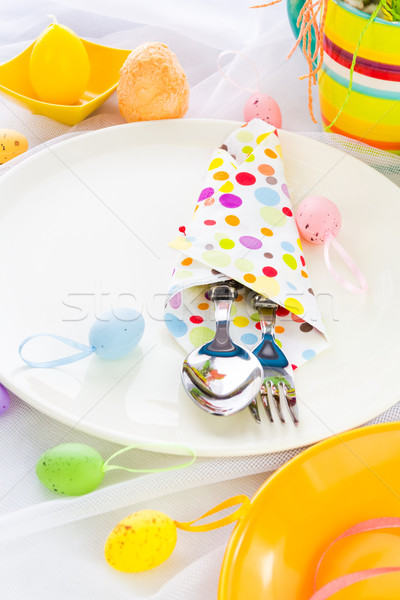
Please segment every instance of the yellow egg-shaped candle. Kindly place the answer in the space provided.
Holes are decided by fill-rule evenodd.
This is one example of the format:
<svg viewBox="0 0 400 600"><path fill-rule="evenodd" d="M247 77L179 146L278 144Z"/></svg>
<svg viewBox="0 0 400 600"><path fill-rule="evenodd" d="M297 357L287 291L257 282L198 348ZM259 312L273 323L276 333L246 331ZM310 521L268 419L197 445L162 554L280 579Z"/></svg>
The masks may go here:
<svg viewBox="0 0 400 600"><path fill-rule="evenodd" d="M39 99L45 102L56 104L76 104L87 88L90 74L90 62L85 47L77 35L67 27L54 22L46 28L38 38L32 50L29 68L31 83Z"/></svg>

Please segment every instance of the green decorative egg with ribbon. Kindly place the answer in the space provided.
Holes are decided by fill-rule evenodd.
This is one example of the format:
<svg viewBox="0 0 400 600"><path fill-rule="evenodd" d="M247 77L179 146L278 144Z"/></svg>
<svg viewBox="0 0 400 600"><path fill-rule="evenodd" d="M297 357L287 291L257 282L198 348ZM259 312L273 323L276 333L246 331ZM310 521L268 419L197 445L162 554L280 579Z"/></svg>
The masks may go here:
<svg viewBox="0 0 400 600"><path fill-rule="evenodd" d="M132 473L153 473L180 469L190 466L194 461L196 456L194 451L190 448L180 444L170 444L166 443L156 444L137 444L125 447L117 451L105 461L95 449L87 445L79 443L64 443L47 450L39 459L36 466L36 474L41 483L50 490L60 495L75 496L83 495L93 491L100 485L106 473L111 470L120 470ZM173 459L170 465L161 467L156 464L151 468L129 468L115 464L109 464L113 459L125 453L139 448L144 449L149 449L156 452L161 449L182 452L190 457L177 464ZM152 455L157 458L157 453Z"/></svg>

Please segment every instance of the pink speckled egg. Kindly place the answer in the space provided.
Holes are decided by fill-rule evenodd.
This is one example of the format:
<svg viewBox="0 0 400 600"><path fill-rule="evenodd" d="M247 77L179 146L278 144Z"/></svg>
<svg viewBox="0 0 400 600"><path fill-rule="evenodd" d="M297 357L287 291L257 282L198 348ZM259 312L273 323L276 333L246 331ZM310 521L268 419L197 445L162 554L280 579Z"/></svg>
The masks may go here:
<svg viewBox="0 0 400 600"><path fill-rule="evenodd" d="M339 233L342 222L341 216L338 207L329 199L322 196L308 196L300 202L296 215L296 222L301 236L309 242L317 244L323 244L329 234L335 236Z"/></svg>
<svg viewBox="0 0 400 600"><path fill-rule="evenodd" d="M244 120L248 122L255 118L259 118L272 125L277 128L281 128L282 124L282 118L280 109L276 101L268 95L257 92L250 97L247 101L244 108Z"/></svg>

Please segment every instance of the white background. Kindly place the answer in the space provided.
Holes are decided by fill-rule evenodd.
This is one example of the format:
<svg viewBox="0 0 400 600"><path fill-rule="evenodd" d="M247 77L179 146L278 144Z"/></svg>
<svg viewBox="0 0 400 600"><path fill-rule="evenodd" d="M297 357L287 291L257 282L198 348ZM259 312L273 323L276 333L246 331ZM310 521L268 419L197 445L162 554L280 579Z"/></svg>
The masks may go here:
<svg viewBox="0 0 400 600"><path fill-rule="evenodd" d="M116 472L108 474L101 487L90 495L79 498L57 498L40 485L35 476L34 467L41 453L60 442L81 441L96 447L105 459L118 449L116 445L89 437L66 427L37 412L13 396L10 410L0 418L0 536L1 594L7 600L54 598L58 600L117 599L216 600L220 565L232 526L210 533L188 533L179 531L177 547L172 557L158 569L138 575L121 574L111 569L103 559L103 547L108 534L121 518L141 508L155 508L180 521L193 519L229 496L241 493L252 495L267 477L269 472L287 460L293 453L237 459L198 460L190 469L169 473L134 477ZM285 2L270 8L249 10L250 1L236 0L74 0L62 2L19 0L2 4L0 10L0 62L7 61L28 46L49 23L48 14L52 14L82 37L102 44L131 49L146 41L163 41L176 53L187 74L191 89L190 106L187 116L242 120L243 105L249 94L236 88L226 81L217 70L217 57L222 50L240 50L257 65L262 91L273 96L281 106L284 129L316 133L321 127L312 123L307 110L307 83L297 80L306 70L306 64L299 52L289 61L284 60L294 41L287 19ZM0 127L13 128L25 134L32 148L57 136L69 133L69 127L29 113L1 96L0 101ZM115 94L89 120L76 129L91 129L121 122ZM246 87L256 87L256 76L243 58L235 56L225 60L230 76ZM397 419L398 410L394 409L379 420ZM6 165L1 171L7 171L13 165Z"/></svg>

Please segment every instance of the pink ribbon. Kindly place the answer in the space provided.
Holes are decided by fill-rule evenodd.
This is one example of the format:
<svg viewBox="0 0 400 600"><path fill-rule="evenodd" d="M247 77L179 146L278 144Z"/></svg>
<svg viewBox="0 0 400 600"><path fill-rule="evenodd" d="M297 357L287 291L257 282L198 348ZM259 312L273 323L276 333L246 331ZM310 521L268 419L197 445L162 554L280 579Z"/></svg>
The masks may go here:
<svg viewBox="0 0 400 600"><path fill-rule="evenodd" d="M328 600L332 596L343 589L359 582L378 576L400 571L400 566L396 567L384 567L367 569L342 576L328 583L313 594L309 600ZM383 517L364 521L353 526L347 530L338 537L326 548L317 565L314 582L314 588L315 590L317 576L322 562L330 548L340 540L350 536L365 532L390 528L400 528L400 518L394 517Z"/></svg>
<svg viewBox="0 0 400 600"><path fill-rule="evenodd" d="M368 288L368 285L366 279L360 270L346 251L334 237L332 234L328 234L325 240L324 247L324 256L326 265L329 271L339 284L352 293L361 294L365 292ZM351 283L339 274L332 265L329 252L331 245L342 259L351 272L352 272L359 283L359 287Z"/></svg>

